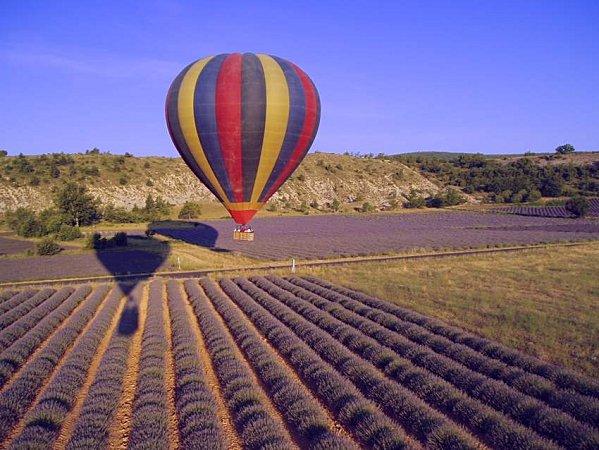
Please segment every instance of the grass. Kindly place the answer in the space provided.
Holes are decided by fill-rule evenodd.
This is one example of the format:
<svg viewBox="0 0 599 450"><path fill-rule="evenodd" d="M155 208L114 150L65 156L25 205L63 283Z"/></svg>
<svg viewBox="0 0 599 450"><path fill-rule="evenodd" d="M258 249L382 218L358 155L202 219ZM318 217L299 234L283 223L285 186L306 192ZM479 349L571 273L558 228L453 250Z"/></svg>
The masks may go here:
<svg viewBox="0 0 599 450"><path fill-rule="evenodd" d="M544 360L571 368L595 377L599 376L599 285L597 281L599 263L599 242L581 246L530 250L514 253L467 256L392 262L378 262L303 269L298 274L307 273L359 290L442 320L534 355Z"/></svg>

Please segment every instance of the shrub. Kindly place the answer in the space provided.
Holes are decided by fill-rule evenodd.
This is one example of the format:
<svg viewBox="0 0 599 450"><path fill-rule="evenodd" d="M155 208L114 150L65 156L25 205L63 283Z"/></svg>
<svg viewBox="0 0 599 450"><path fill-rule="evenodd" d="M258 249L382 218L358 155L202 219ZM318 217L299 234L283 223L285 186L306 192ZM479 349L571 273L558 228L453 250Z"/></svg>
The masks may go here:
<svg viewBox="0 0 599 450"><path fill-rule="evenodd" d="M588 201L585 197L579 196L574 196L566 201L565 206L566 210L568 211L576 217L584 217L588 211L590 205Z"/></svg>
<svg viewBox="0 0 599 450"><path fill-rule="evenodd" d="M37 244L36 249L38 255L55 255L61 251L61 247L53 240L48 237Z"/></svg>
<svg viewBox="0 0 599 450"><path fill-rule="evenodd" d="M125 175L123 175L119 177L118 182L121 185L127 185L129 181L128 177Z"/></svg>
<svg viewBox="0 0 599 450"><path fill-rule="evenodd" d="M303 174L299 174L297 178L299 181L304 182L305 180L305 175Z"/></svg>
<svg viewBox="0 0 599 450"><path fill-rule="evenodd" d="M557 197L561 195L563 187L561 181L556 177L550 177L545 180L541 186L540 190L543 196L550 197Z"/></svg>
<svg viewBox="0 0 599 450"><path fill-rule="evenodd" d="M317 200L312 200L310 203L310 207L315 209L319 209L319 202L318 204Z"/></svg>
<svg viewBox="0 0 599 450"><path fill-rule="evenodd" d="M88 167L84 167L82 170L82 172L86 175L95 176L99 176L100 174L100 172L97 166L92 166Z"/></svg>
<svg viewBox="0 0 599 450"><path fill-rule="evenodd" d="M142 214L138 211L129 211L124 208L116 207L112 205L107 205L104 209L102 216L103 220L110 222L117 223L136 223L143 222L144 218Z"/></svg>
<svg viewBox="0 0 599 450"><path fill-rule="evenodd" d="M71 241L83 237L79 227L72 226L67 224L62 224L57 234L56 233L56 238L61 241Z"/></svg>
<svg viewBox="0 0 599 450"><path fill-rule="evenodd" d="M461 204L466 202L466 200L457 190L449 188L443 193L438 193L433 196L426 199L426 206L434 208L440 208L448 206L453 206Z"/></svg>
<svg viewBox="0 0 599 450"><path fill-rule="evenodd" d="M0 150L0 157L4 157L8 155L8 152L5 150Z"/></svg>
<svg viewBox="0 0 599 450"><path fill-rule="evenodd" d="M523 190L522 190L513 194L509 201L512 203L521 203L523 200L524 202L525 197L528 193L527 191Z"/></svg>
<svg viewBox="0 0 599 450"><path fill-rule="evenodd" d="M185 202L178 215L178 219L194 219L199 217L202 213L201 208L199 204L194 202Z"/></svg>
<svg viewBox="0 0 599 450"><path fill-rule="evenodd" d="M557 154L565 154L572 153L576 150L575 149L571 144L565 144L557 147L555 150Z"/></svg>
<svg viewBox="0 0 599 450"><path fill-rule="evenodd" d="M127 246L127 236L126 232L117 232L114 237L110 239L114 242L114 245L120 247Z"/></svg>
<svg viewBox="0 0 599 450"><path fill-rule="evenodd" d="M29 237L42 236L44 233L44 229L43 225L31 209L21 207L14 211L7 211L5 215L5 222L10 229L20 236Z"/></svg>
<svg viewBox="0 0 599 450"><path fill-rule="evenodd" d="M86 243L86 248L91 249L100 249L104 247L105 245L105 239L103 238L102 237L100 233L94 233L92 234L87 236Z"/></svg>
<svg viewBox="0 0 599 450"><path fill-rule="evenodd" d="M146 186L151 187L155 186L154 185L154 183L151 179L147 179L146 184Z"/></svg>
<svg viewBox="0 0 599 450"><path fill-rule="evenodd" d="M60 229L63 224L68 224L69 222L68 218L64 215L58 212L56 209L49 208L40 212L39 216L39 220L42 225L44 233L45 234L57 233Z"/></svg>
<svg viewBox="0 0 599 450"><path fill-rule="evenodd" d="M331 209L334 211L339 211L341 206L339 201L336 197L332 202L331 205Z"/></svg>
<svg viewBox="0 0 599 450"><path fill-rule="evenodd" d="M524 200L527 202L535 202L541 199L541 192L537 189L530 189L532 190L528 191L526 195Z"/></svg>
<svg viewBox="0 0 599 450"><path fill-rule="evenodd" d="M424 197L420 196L416 190L412 189L406 197L406 202L402 205L406 208L422 208L426 206L426 201Z"/></svg>
<svg viewBox="0 0 599 450"><path fill-rule="evenodd" d="M360 211L365 213L374 211L375 209L375 208L372 204L368 202L364 202L361 207L360 210Z"/></svg>

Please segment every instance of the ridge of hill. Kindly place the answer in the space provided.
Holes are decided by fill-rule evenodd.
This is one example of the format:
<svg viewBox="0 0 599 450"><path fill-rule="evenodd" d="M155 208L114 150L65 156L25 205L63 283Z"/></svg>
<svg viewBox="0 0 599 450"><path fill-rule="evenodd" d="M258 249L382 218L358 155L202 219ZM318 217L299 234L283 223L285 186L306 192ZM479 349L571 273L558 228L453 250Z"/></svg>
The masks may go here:
<svg viewBox="0 0 599 450"><path fill-rule="evenodd" d="M21 207L28 207L38 210L46 208L51 202L53 188L67 181L76 181L86 185L91 193L103 203L126 208L143 205L147 195L160 196L171 204L180 205L187 201L206 202L216 202L213 196L196 178L180 158L156 157L141 157L94 152L86 154L67 154L59 153L34 156L6 156L0 158L0 212ZM335 199L342 204L355 204L360 207L365 201L382 210L395 202L401 204L412 188L426 195L434 194L440 190L439 186L397 160L377 159L325 153L313 153L308 155L297 170L268 203L278 206L298 207L304 202L308 204L315 202L323 206L332 203Z"/></svg>

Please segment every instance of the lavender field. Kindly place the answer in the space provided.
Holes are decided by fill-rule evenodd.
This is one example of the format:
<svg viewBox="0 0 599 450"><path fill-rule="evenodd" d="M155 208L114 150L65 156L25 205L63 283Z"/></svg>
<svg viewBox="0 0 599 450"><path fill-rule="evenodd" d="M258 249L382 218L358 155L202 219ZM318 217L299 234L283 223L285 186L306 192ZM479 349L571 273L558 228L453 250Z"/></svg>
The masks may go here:
<svg viewBox="0 0 599 450"><path fill-rule="evenodd" d="M150 273L160 270L170 270L174 269L162 255L152 252L137 250L127 250L123 251L106 251L98 254L94 253L72 255L62 254L51 256L42 256L22 258L0 258L0 282L63 278L119 275L133 273Z"/></svg>
<svg viewBox="0 0 599 450"><path fill-rule="evenodd" d="M562 448L595 449L599 443L599 383L592 379L384 300L315 278L257 276L248 278L169 280L157 279L137 285L127 296L122 285L108 284L0 292L2 326L0 338L0 447L13 449L35 448L78 449L86 448L335 449L557 449Z"/></svg>
<svg viewBox="0 0 599 450"><path fill-rule="evenodd" d="M5 255L9 255L21 253L31 250L33 251L35 247L31 242L26 241L17 239L13 239L5 236L0 235L0 256Z"/></svg>
<svg viewBox="0 0 599 450"><path fill-rule="evenodd" d="M552 218L569 218L573 215L563 206L537 206L515 205L496 209L496 212L511 214ZM589 209L587 213L587 217L599 217L599 198L589 199Z"/></svg>
<svg viewBox="0 0 599 450"><path fill-rule="evenodd" d="M599 238L599 221L564 219L455 211L455 212L410 213L394 215L285 217L256 219L253 223L257 239L253 242L233 241L231 221L208 221L195 228L158 228L159 233L200 246L240 252L255 258L279 260L293 257L305 259L376 254L402 251L419 248L458 248L505 244L526 244L593 239Z"/></svg>

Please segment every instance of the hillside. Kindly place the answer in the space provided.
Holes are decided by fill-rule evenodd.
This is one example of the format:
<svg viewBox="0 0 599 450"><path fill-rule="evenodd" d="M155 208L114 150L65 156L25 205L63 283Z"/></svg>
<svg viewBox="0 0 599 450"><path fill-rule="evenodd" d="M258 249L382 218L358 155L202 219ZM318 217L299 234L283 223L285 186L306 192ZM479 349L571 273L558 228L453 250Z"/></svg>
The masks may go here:
<svg viewBox="0 0 599 450"><path fill-rule="evenodd" d="M94 152L90 154L53 154L36 156L0 157L0 213L23 205L40 211L51 203L52 189L69 179L85 184L91 193L103 203L130 208L143 205L148 194L161 197L176 206L188 201L215 202L212 195L195 177L180 158L150 157L137 157ZM439 188L435 184L397 160L384 160L323 153L315 153L308 155L296 172L269 202L279 207L297 208L304 202L323 206L337 200L343 205L361 205L364 201L382 209L395 201L401 204L405 195L413 188L428 194L437 192Z"/></svg>

